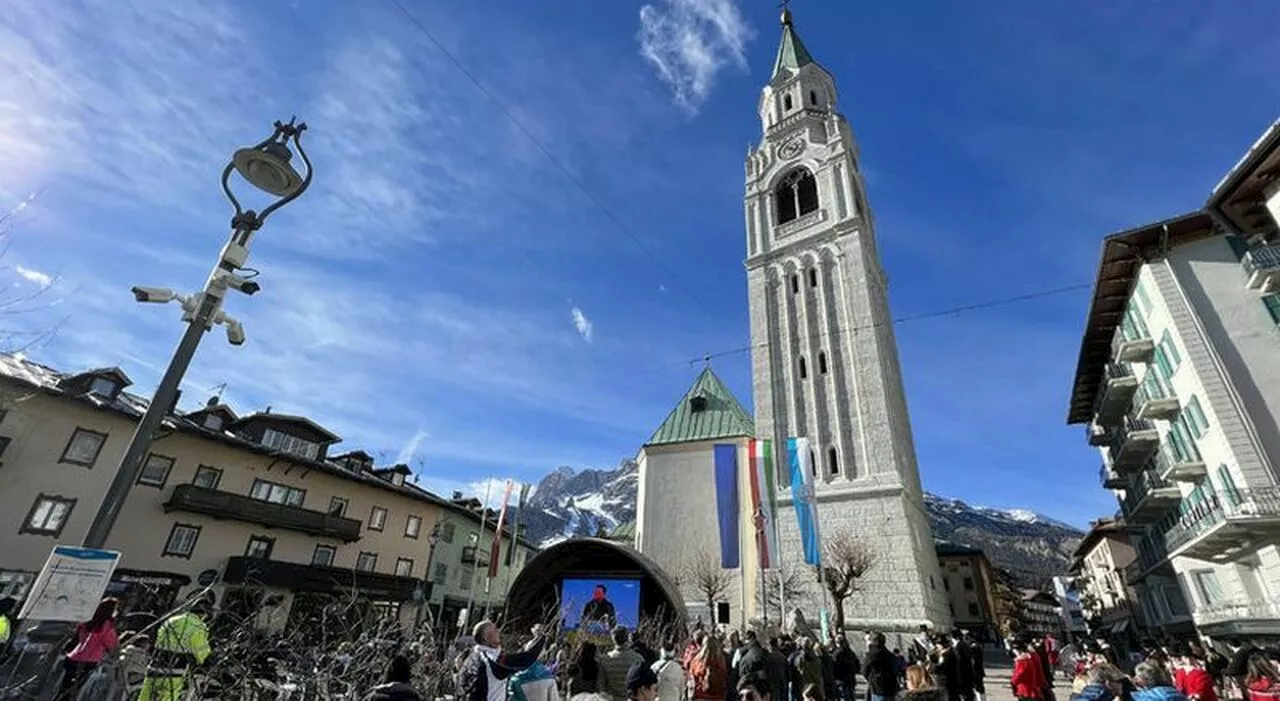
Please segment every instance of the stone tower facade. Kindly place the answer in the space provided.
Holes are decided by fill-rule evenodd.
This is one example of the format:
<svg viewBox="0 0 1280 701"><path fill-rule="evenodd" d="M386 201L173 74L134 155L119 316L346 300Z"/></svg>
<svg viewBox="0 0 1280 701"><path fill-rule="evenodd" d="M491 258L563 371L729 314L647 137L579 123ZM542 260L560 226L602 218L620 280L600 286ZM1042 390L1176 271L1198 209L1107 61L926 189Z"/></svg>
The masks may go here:
<svg viewBox="0 0 1280 701"><path fill-rule="evenodd" d="M809 437L822 540L852 535L865 540L878 558L846 605L847 630L909 631L923 624L946 627L951 620L923 498L887 296L887 280L881 267L854 135L837 108L837 88L831 75L812 59L797 35L789 12L784 11L782 40L770 80L758 101L764 137L746 158L745 208L756 436L774 439L777 464L785 466L787 437ZM802 552L788 488L780 491L786 510L778 520L785 568L799 562ZM815 586L808 595L814 609L820 594Z"/></svg>

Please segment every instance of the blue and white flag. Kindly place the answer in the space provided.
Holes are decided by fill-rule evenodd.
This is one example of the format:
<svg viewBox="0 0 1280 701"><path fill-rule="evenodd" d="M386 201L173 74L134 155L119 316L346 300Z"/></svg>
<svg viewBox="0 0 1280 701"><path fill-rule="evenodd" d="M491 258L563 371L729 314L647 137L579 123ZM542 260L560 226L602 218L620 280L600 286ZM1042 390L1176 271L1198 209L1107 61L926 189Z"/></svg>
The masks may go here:
<svg viewBox="0 0 1280 701"><path fill-rule="evenodd" d="M803 437L787 439L787 450L790 469L790 483L804 555L804 562L809 565L821 566L821 544L813 479L812 464L809 440Z"/></svg>
<svg viewBox="0 0 1280 701"><path fill-rule="evenodd" d="M740 505L738 484L737 447L733 444L716 444L714 448L714 470L719 531L721 548L721 567L725 569L734 569L740 566L739 528L740 512Z"/></svg>

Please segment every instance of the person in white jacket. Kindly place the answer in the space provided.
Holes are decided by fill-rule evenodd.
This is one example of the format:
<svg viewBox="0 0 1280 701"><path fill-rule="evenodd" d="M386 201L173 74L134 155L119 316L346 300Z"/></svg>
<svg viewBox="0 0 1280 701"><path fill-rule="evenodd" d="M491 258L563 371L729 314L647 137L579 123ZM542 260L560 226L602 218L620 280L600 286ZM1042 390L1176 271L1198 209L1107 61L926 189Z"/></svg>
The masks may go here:
<svg viewBox="0 0 1280 701"><path fill-rule="evenodd" d="M687 685L684 671L676 658L675 642L668 640L662 647L660 659L652 665L652 670L658 679L658 701L683 701L686 695Z"/></svg>

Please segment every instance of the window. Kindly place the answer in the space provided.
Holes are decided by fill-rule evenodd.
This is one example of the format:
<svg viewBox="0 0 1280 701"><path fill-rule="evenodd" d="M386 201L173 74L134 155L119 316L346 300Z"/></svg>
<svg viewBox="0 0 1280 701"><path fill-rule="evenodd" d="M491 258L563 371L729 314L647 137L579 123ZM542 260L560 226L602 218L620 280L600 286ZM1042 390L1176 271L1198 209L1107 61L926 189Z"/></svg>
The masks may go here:
<svg viewBox="0 0 1280 701"><path fill-rule="evenodd" d="M818 103L817 95L816 91L810 90L809 95L810 105L817 105Z"/></svg>
<svg viewBox="0 0 1280 701"><path fill-rule="evenodd" d="M1170 423L1170 429L1166 436L1169 449L1180 462L1187 463L1198 461L1198 451L1191 436L1191 430L1187 427L1186 416L1185 413Z"/></svg>
<svg viewBox="0 0 1280 701"><path fill-rule="evenodd" d="M264 430L262 442L265 446L290 454L308 459L315 459L319 452L319 444L268 428Z"/></svg>
<svg viewBox="0 0 1280 701"><path fill-rule="evenodd" d="M963 586L966 591L970 591L974 590L975 585L972 577L964 577L963 582Z"/></svg>
<svg viewBox="0 0 1280 701"><path fill-rule="evenodd" d="M784 110L789 111L793 108L793 102L792 98L790 94L785 94L783 100L784 106Z"/></svg>
<svg viewBox="0 0 1280 701"><path fill-rule="evenodd" d="M463 590L467 590L471 589L475 575L476 567L467 567L460 570L459 583L459 588Z"/></svg>
<svg viewBox="0 0 1280 701"><path fill-rule="evenodd" d="M421 517L414 515L409 515L406 520L405 531L404 533L405 537L416 539L419 535L421 529L422 521Z"/></svg>
<svg viewBox="0 0 1280 701"><path fill-rule="evenodd" d="M192 482L193 485L209 489L217 489L219 485L222 474L221 470L211 467L202 465L198 467Z"/></svg>
<svg viewBox="0 0 1280 701"><path fill-rule="evenodd" d="M806 362L803 355L798 358L798 367L799 375L800 379L807 379L807 371Z"/></svg>
<svg viewBox="0 0 1280 701"><path fill-rule="evenodd" d="M1191 433L1196 439L1203 438L1208 429L1208 423L1197 396L1193 395L1188 402L1182 415L1186 420Z"/></svg>
<svg viewBox="0 0 1280 701"><path fill-rule="evenodd" d="M348 505L348 499L336 496L331 498L331 501L328 510L328 514L333 516L344 517L346 513Z"/></svg>
<svg viewBox="0 0 1280 701"><path fill-rule="evenodd" d="M1213 607L1225 604L1228 600L1213 570L1200 570L1192 573L1197 587L1206 607Z"/></svg>
<svg viewBox="0 0 1280 701"><path fill-rule="evenodd" d="M818 277L816 268L810 268L808 272L810 286L816 288L818 284Z"/></svg>
<svg viewBox="0 0 1280 701"><path fill-rule="evenodd" d="M1238 260L1243 260L1245 254L1249 251L1249 247L1246 241L1239 236L1234 234L1227 234L1224 238Z"/></svg>
<svg viewBox="0 0 1280 701"><path fill-rule="evenodd" d="M380 531L384 530L385 525L388 513L386 508L378 506L374 506L371 511L368 526L370 530Z"/></svg>
<svg viewBox="0 0 1280 701"><path fill-rule="evenodd" d="M35 572L10 570L8 571L0 571L0 599L7 598L12 598L20 601L24 599L36 576Z"/></svg>
<svg viewBox="0 0 1280 701"><path fill-rule="evenodd" d="M60 458L60 462L89 467L93 466L107 438L106 434L77 427L73 433Z"/></svg>
<svg viewBox="0 0 1280 701"><path fill-rule="evenodd" d="M838 458L837 449L833 446L829 447L827 452L828 466L828 470L831 475L835 475L838 474Z"/></svg>
<svg viewBox="0 0 1280 701"><path fill-rule="evenodd" d="M444 543L453 543L456 529L455 524L451 522L446 522L442 528L441 538Z"/></svg>
<svg viewBox="0 0 1280 701"><path fill-rule="evenodd" d="M435 570L432 579L435 583L443 585L447 582L448 570L447 562L439 562L435 564Z"/></svg>
<svg viewBox="0 0 1280 701"><path fill-rule="evenodd" d="M404 577L410 577L413 569L413 560L406 558L398 558L395 567L394 572L395 576Z"/></svg>
<svg viewBox="0 0 1280 701"><path fill-rule="evenodd" d="M245 553L246 557L254 558L269 559L274 545L274 539L255 535L250 537Z"/></svg>
<svg viewBox="0 0 1280 701"><path fill-rule="evenodd" d="M1232 506L1239 506L1242 502L1240 494L1229 468L1225 464L1219 466L1217 473L1218 483L1219 488Z"/></svg>
<svg viewBox="0 0 1280 701"><path fill-rule="evenodd" d="M202 527L188 524L174 524L166 542L162 555L189 559L193 554Z"/></svg>
<svg viewBox="0 0 1280 701"><path fill-rule="evenodd" d="M796 219L818 209L818 198L816 180L807 169L800 168L793 171L781 180L775 193L775 199L778 218L776 223L783 224Z"/></svg>
<svg viewBox="0 0 1280 701"><path fill-rule="evenodd" d="M1142 314L1147 315L1152 311L1152 304L1149 296L1140 278L1135 287L1135 295L1138 303L1138 307Z"/></svg>
<svg viewBox="0 0 1280 701"><path fill-rule="evenodd" d="M33 504L19 533L38 535L48 535L59 537L77 501L76 499L69 499L54 495L40 494Z"/></svg>
<svg viewBox="0 0 1280 701"><path fill-rule="evenodd" d="M311 563L314 566L332 566L335 558L336 550L333 546L327 545L316 545Z"/></svg>
<svg viewBox="0 0 1280 701"><path fill-rule="evenodd" d="M818 360L819 372L822 374L827 374L828 371L826 358L825 353L820 351L818 356Z"/></svg>
<svg viewBox="0 0 1280 701"><path fill-rule="evenodd" d="M104 398L110 399L114 398L119 389L118 383L106 377L95 377L92 381L90 387L89 392Z"/></svg>
<svg viewBox="0 0 1280 701"><path fill-rule="evenodd" d="M968 605L968 612L971 617L980 617L980 609L977 603L970 602Z"/></svg>
<svg viewBox="0 0 1280 701"><path fill-rule="evenodd" d="M305 490L263 480L256 478L251 490L251 497L258 500L298 507L303 505L305 497Z"/></svg>
<svg viewBox="0 0 1280 701"><path fill-rule="evenodd" d="M1170 331L1166 329L1163 334L1157 348L1157 361L1162 355L1168 368L1164 376L1166 379L1172 376L1179 366L1181 361L1180 355L1172 338Z"/></svg>
<svg viewBox="0 0 1280 701"><path fill-rule="evenodd" d="M800 292L799 291L799 277L795 274L790 275L791 290L793 294Z"/></svg>
<svg viewBox="0 0 1280 701"><path fill-rule="evenodd" d="M468 534L468 541L470 546L474 547L478 545L479 535L478 533L473 531Z"/></svg>
<svg viewBox="0 0 1280 701"><path fill-rule="evenodd" d="M1274 324L1280 326L1280 293L1274 293L1263 297L1262 298L1264 305Z"/></svg>
<svg viewBox="0 0 1280 701"><path fill-rule="evenodd" d="M357 558L355 570L366 572L372 572L376 570L377 557L377 553L365 552L360 552Z"/></svg>
<svg viewBox="0 0 1280 701"><path fill-rule="evenodd" d="M137 479L137 484L162 488L165 484L175 461L173 458L152 453L148 455Z"/></svg>

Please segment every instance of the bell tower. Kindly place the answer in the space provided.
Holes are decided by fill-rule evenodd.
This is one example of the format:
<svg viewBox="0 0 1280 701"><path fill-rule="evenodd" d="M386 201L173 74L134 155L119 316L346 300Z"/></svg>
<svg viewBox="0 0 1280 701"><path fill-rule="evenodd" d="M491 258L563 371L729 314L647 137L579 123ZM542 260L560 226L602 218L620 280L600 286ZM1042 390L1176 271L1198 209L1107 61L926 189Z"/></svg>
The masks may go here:
<svg viewBox="0 0 1280 701"><path fill-rule="evenodd" d="M814 60L797 33L790 10L783 10L781 40L771 76L757 103L763 138L746 158L745 209L754 409L757 435L785 447L787 437L808 437L823 540L849 535L865 540L878 559L846 606L846 628L909 632L923 624L948 625L950 618L923 498L887 296L887 282L876 248L874 220L869 208L856 142L847 119L839 112L834 77ZM779 518L784 561L796 562L802 557L794 517ZM786 452L779 451L776 464L786 465ZM783 484L784 503L790 508L790 494Z"/></svg>

